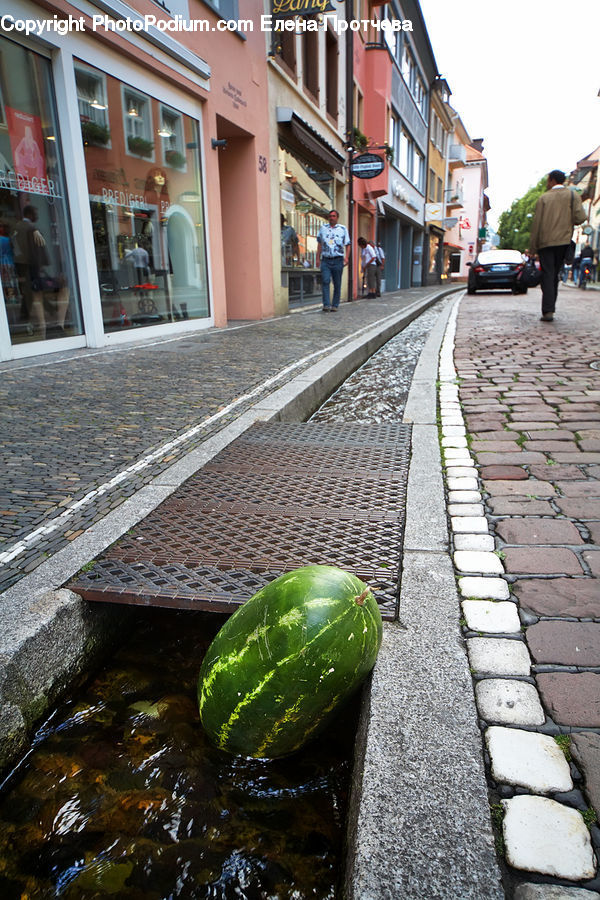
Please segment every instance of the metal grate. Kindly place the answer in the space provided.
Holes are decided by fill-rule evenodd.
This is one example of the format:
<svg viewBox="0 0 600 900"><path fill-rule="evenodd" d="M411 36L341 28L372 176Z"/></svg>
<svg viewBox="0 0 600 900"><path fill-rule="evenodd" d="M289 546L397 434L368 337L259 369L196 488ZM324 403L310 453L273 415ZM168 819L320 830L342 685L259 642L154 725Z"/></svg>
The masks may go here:
<svg viewBox="0 0 600 900"><path fill-rule="evenodd" d="M411 427L402 425L281 424L255 425L232 443L132 530L108 549L89 571L79 574L68 586L88 600L221 611L232 611L280 573L311 563L332 564L351 571L371 585L386 619L396 618Z"/></svg>

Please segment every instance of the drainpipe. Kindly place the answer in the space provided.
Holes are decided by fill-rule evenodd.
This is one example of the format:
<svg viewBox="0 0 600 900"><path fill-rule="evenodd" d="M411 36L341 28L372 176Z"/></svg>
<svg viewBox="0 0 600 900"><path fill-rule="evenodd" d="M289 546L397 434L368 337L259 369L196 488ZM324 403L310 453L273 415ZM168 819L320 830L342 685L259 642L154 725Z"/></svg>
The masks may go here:
<svg viewBox="0 0 600 900"><path fill-rule="evenodd" d="M348 302L353 301L353 275L354 255L353 251L354 231L354 208L352 163L354 150L353 139L354 122L353 117L353 32L349 27L346 33L346 131L348 136L349 152L348 185L348 228L350 240L350 252L348 266L348 293L347 298ZM347 22L351 22L353 17L353 0L345 0L345 13Z"/></svg>

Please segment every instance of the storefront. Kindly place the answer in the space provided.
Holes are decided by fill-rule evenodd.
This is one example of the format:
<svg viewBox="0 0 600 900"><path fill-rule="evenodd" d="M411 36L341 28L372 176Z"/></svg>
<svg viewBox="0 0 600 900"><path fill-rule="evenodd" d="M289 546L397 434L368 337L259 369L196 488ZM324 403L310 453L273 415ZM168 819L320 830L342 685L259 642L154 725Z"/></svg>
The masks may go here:
<svg viewBox="0 0 600 900"><path fill-rule="evenodd" d="M320 272L316 265L317 249L317 236L322 225L327 224L329 211L336 206L336 173L342 170L344 159L304 122L292 112L287 120L283 111L278 111L280 126L280 140L278 148L281 238L281 284L287 289L290 306L321 295Z"/></svg>
<svg viewBox="0 0 600 900"><path fill-rule="evenodd" d="M202 102L145 68L137 65L96 41L72 34L50 46L34 41L20 41L0 35L0 359L13 359L61 349L104 345L151 333L162 334L212 324L201 148Z"/></svg>

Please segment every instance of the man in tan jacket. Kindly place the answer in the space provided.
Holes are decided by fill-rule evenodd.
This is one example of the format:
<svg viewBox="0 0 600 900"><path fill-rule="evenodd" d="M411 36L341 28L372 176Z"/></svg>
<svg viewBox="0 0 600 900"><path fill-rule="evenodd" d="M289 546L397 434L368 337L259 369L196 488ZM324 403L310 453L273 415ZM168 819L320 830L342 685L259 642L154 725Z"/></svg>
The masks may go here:
<svg viewBox="0 0 600 900"><path fill-rule="evenodd" d="M558 281L572 238L573 227L585 221L586 217L579 195L564 186L565 173L559 170L554 170L548 174L547 191L538 199L532 225L530 244L532 254L537 253L541 264L542 312L541 320L546 321L553 321L558 289Z"/></svg>

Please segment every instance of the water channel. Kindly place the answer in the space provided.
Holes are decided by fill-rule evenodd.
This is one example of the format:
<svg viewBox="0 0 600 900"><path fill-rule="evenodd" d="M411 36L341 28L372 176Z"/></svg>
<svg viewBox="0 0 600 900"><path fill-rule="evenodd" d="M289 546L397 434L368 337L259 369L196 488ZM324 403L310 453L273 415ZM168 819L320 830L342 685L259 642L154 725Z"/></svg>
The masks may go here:
<svg viewBox="0 0 600 900"><path fill-rule="evenodd" d="M166 900L170 898L213 898L217 900L321 900L338 897L343 859L344 828L359 702L345 708L325 734L289 759L268 762L227 756L212 747L199 726L196 702L196 681L202 655L224 619L212 614L145 609L137 614L131 637L75 697L62 704L38 731L29 755L6 782L0 797L0 896L3 900L45 898L127 898L131 900ZM414 368L426 338L447 300L443 300L417 319L350 377L313 417L314 421L397 422L401 419Z"/></svg>

